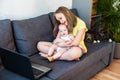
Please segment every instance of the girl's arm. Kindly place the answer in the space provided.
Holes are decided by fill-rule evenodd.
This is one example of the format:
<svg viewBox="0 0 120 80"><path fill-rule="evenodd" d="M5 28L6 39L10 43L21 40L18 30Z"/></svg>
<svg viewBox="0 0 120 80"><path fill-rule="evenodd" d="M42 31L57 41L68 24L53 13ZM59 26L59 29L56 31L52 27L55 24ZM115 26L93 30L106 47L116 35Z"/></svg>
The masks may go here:
<svg viewBox="0 0 120 80"><path fill-rule="evenodd" d="M69 34L70 41L71 39L73 41L74 40L74 36L71 34Z"/></svg>
<svg viewBox="0 0 120 80"><path fill-rule="evenodd" d="M84 28L80 30L79 30L77 34L74 38L72 42L70 41L65 42L61 43L58 43L58 46L63 47L76 46L77 46L81 43L80 42L84 36L85 34L85 28ZM59 37L59 36L58 35L58 37Z"/></svg>
<svg viewBox="0 0 120 80"><path fill-rule="evenodd" d="M61 47L68 47L73 46L77 46L81 43L80 42L84 36L85 34L85 28L84 28L80 30L79 30L77 34L74 38L72 42L70 41L68 41L61 43L56 44Z"/></svg>
<svg viewBox="0 0 120 80"><path fill-rule="evenodd" d="M85 28L84 28L80 30L79 30L77 34L74 39L70 45L73 46L77 46L81 43L80 42L84 36L85 34Z"/></svg>
<svg viewBox="0 0 120 80"><path fill-rule="evenodd" d="M54 41L52 42L55 44L59 43L58 42L59 36L60 38L59 31Z"/></svg>

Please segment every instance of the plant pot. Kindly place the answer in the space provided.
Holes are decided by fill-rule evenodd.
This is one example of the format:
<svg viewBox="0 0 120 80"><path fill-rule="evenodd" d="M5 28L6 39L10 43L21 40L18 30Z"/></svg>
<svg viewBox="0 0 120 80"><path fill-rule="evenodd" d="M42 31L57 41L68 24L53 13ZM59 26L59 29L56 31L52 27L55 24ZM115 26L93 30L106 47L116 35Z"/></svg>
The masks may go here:
<svg viewBox="0 0 120 80"><path fill-rule="evenodd" d="M114 58L120 58L120 43L115 43L114 56Z"/></svg>

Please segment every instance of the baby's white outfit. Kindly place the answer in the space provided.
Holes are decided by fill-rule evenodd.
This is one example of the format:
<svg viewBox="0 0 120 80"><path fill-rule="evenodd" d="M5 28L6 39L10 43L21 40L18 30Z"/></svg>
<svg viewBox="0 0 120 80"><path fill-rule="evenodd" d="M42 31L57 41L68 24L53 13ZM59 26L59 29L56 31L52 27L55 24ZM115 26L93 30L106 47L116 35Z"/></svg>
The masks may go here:
<svg viewBox="0 0 120 80"><path fill-rule="evenodd" d="M67 41L71 40L70 37L70 35L65 35L67 36L61 36L60 39ZM63 49L61 47L57 47L57 50L55 51L59 52L60 49ZM65 49L69 50L71 48L69 47Z"/></svg>

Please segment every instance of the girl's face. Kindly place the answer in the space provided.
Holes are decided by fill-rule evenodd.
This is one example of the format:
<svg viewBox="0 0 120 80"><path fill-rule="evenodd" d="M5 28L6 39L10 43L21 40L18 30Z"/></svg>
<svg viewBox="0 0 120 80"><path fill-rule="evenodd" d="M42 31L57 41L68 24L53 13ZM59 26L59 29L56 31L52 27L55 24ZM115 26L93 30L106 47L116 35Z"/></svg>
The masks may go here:
<svg viewBox="0 0 120 80"><path fill-rule="evenodd" d="M59 25L59 32L61 36L65 36L68 35L68 30L65 25Z"/></svg>
<svg viewBox="0 0 120 80"><path fill-rule="evenodd" d="M66 18L63 13L56 13L55 16L58 21L60 21L61 24L67 25L67 21Z"/></svg>

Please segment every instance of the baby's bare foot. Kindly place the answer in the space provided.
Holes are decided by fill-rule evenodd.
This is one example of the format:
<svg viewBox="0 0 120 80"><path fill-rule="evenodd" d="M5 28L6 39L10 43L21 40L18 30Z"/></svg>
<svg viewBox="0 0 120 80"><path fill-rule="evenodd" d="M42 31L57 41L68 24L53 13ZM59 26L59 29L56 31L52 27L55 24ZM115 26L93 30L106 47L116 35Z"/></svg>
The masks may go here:
<svg viewBox="0 0 120 80"><path fill-rule="evenodd" d="M52 56L48 56L47 58L50 62L54 61L54 58Z"/></svg>

